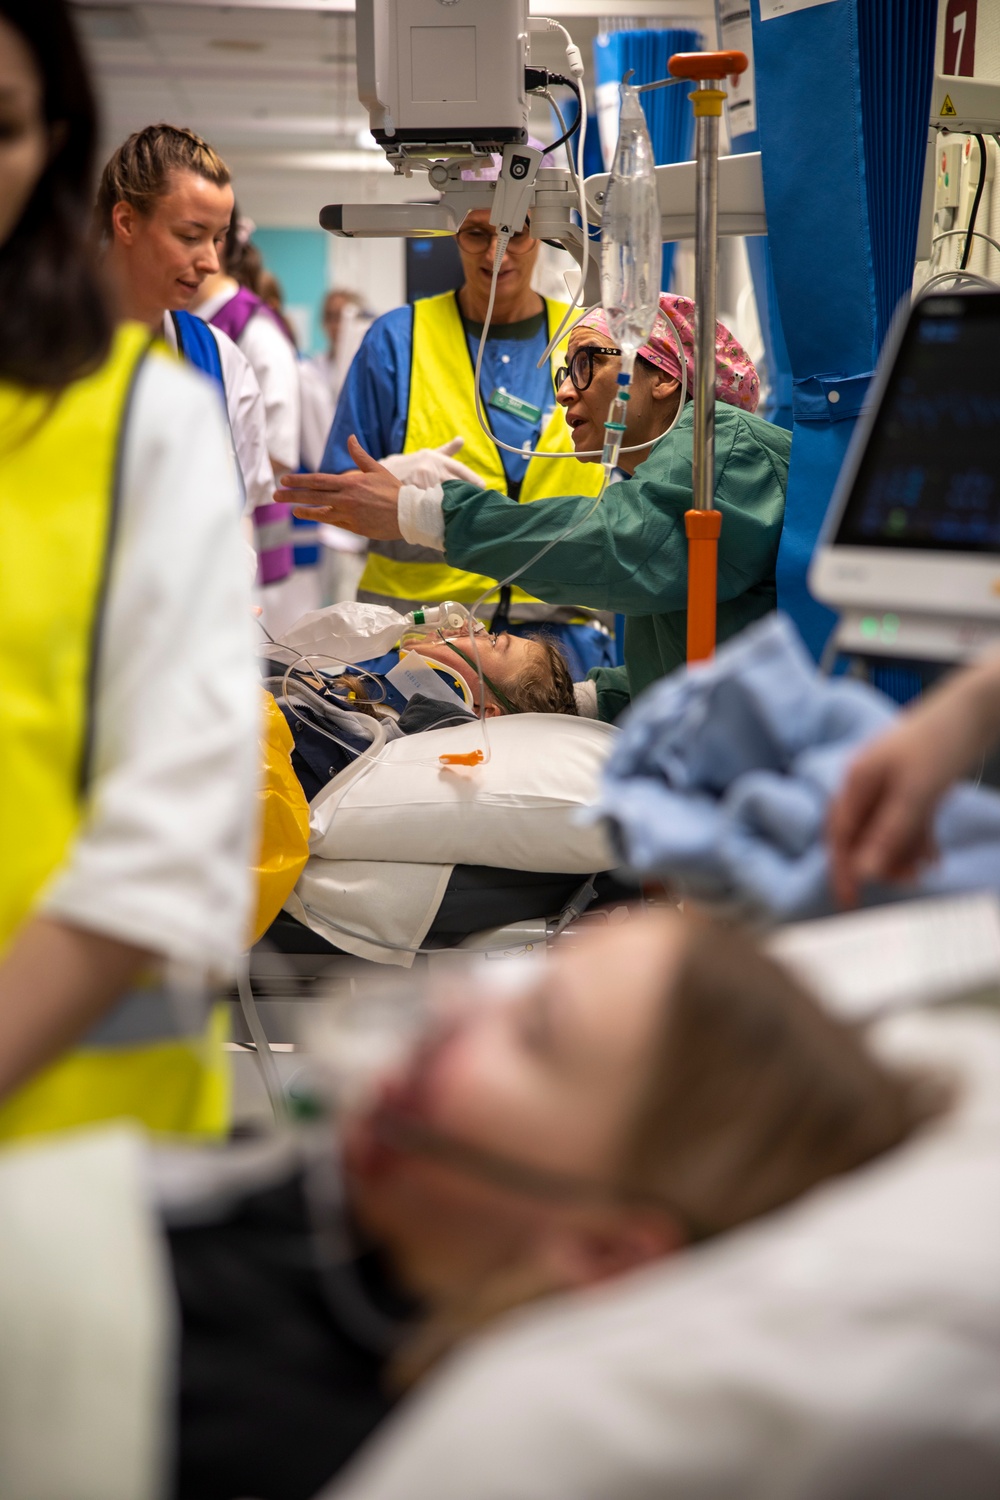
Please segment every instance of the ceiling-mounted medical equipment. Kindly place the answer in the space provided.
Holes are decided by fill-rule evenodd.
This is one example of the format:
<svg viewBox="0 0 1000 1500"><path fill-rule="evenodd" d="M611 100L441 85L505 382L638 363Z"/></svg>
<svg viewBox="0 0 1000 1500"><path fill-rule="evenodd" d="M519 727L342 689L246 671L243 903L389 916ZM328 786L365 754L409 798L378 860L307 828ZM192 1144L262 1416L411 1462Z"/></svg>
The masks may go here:
<svg viewBox="0 0 1000 1500"><path fill-rule="evenodd" d="M358 96L368 110L371 133L397 167L461 154L486 157L510 144L527 142L528 101L525 88L528 24L526 0L356 0Z"/></svg>
<svg viewBox="0 0 1000 1500"><path fill-rule="evenodd" d="M357 0L358 94L369 109L371 128L397 172L421 180L440 197L433 202L333 204L321 209L320 225L335 235L349 237L417 237L455 234L470 210L493 209L497 183L464 175L476 160L526 142L528 97L524 69L532 66L531 43L540 33L558 31L567 43L568 73L580 84L583 70L578 51L559 22L528 14L525 0ZM527 195L533 235L560 244L582 265L588 247L579 220L581 196L567 168L540 168ZM728 235L761 235L767 232L759 152L724 158L719 165L719 232ZM693 237L695 227L694 162L656 167L661 241ZM583 183L589 225L599 225L610 177L602 172ZM601 301L597 257L592 257L582 296L585 306Z"/></svg>
<svg viewBox="0 0 1000 1500"><path fill-rule="evenodd" d="M690 96L696 116L696 252L695 364L693 430L693 508L685 513L688 561L687 660L704 660L714 653L716 637L718 540L721 530L721 514L714 506L715 467L714 454L716 361L715 348L717 313L718 163L719 123L726 94L721 85L727 76L740 75L749 66L747 56L738 50L712 53L674 54L667 66L672 77L692 80L696 85Z"/></svg>
<svg viewBox="0 0 1000 1500"><path fill-rule="evenodd" d="M653 148L637 90L627 80L622 83L618 139L602 212L600 277L602 303L610 335L622 354L617 393L605 424L605 441L601 460L608 483L617 464L626 426L632 374L637 352L651 334L659 306L661 246Z"/></svg>

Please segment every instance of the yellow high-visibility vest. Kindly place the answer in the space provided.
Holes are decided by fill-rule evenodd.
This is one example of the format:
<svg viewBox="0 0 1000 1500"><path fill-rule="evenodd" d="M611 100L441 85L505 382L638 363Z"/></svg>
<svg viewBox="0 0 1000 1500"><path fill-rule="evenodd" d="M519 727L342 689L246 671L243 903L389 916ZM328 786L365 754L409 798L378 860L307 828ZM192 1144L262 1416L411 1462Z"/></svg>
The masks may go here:
<svg viewBox="0 0 1000 1500"><path fill-rule="evenodd" d="M0 600L0 957L66 857L88 806L94 679L104 597L111 562L125 420L131 391L151 341L148 330L132 324L122 326L102 367L53 396L0 382ZM139 985L71 1052L44 1069L0 1106L0 1139L35 1134L115 1117L129 1117L166 1132L217 1134L228 1121L229 1097L223 1049L225 1022L219 1013L196 1022L178 1014L167 992L153 980Z"/></svg>
<svg viewBox="0 0 1000 1500"><path fill-rule="evenodd" d="M499 448L480 428L475 406L474 370L455 292L419 299L413 306L412 361L404 453L439 446L459 432L466 439L458 458L483 477L487 487L507 495L507 482ZM494 580L449 566L436 552L401 541L371 541L358 596L391 604L402 610L451 599L471 604L493 586L492 598L498 597ZM545 452L565 452L565 459L531 458L518 497L521 503L572 494L597 496L604 476L600 466L575 459L571 434L558 404L543 429L536 447ZM519 618L553 613L550 608L514 586L510 594ZM549 339L565 314L566 304L545 299ZM552 353L553 372L564 361L566 345L563 341Z"/></svg>

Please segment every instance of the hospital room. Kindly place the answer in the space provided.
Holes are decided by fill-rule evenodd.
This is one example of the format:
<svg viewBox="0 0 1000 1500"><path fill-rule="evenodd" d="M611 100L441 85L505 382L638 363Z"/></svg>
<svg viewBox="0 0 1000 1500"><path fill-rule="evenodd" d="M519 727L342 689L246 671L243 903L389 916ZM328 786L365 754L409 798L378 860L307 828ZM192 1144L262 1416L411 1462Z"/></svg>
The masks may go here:
<svg viewBox="0 0 1000 1500"><path fill-rule="evenodd" d="M0 1500L998 1500L1000 1467L1000 0L0 0Z"/></svg>

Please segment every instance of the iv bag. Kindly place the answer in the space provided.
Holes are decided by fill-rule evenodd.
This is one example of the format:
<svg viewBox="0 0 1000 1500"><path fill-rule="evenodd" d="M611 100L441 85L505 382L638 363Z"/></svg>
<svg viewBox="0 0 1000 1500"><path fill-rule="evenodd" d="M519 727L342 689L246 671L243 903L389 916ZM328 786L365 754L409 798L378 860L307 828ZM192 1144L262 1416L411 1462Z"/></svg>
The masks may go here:
<svg viewBox="0 0 1000 1500"><path fill-rule="evenodd" d="M601 275L602 302L611 336L626 357L629 369L636 353L652 331L659 303L662 258L659 211L653 150L638 92L628 84L622 84L619 134L602 214Z"/></svg>

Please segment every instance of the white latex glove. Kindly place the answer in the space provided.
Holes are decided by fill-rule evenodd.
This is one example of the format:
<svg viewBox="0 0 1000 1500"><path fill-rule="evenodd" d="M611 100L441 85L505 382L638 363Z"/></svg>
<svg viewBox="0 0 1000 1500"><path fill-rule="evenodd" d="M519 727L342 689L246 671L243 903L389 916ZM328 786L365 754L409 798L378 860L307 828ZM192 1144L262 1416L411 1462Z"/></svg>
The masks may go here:
<svg viewBox="0 0 1000 1500"><path fill-rule="evenodd" d="M464 439L459 435L437 448L423 448L410 453L389 455L379 461L396 478L407 484L423 489L428 489L447 480L458 480L485 488L484 478L453 457L464 445Z"/></svg>
<svg viewBox="0 0 1000 1500"><path fill-rule="evenodd" d="M596 683L588 680L573 683L574 696L576 703L578 715L584 718L597 719L599 715Z"/></svg>

